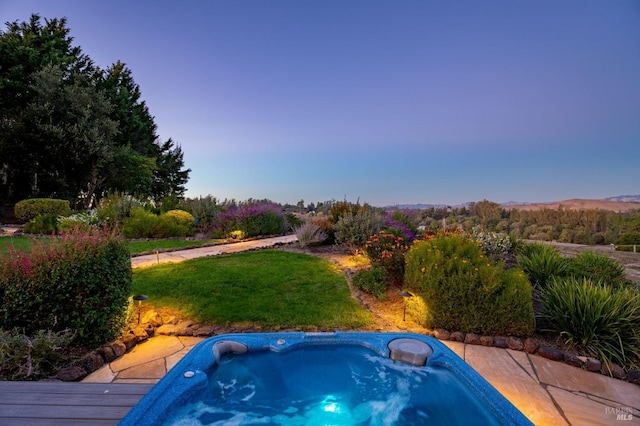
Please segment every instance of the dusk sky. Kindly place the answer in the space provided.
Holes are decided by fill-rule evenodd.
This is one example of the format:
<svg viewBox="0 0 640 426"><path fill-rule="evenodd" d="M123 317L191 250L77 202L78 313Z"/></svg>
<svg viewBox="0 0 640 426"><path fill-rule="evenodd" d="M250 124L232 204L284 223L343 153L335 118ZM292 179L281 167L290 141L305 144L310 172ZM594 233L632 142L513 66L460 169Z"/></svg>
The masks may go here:
<svg viewBox="0 0 640 426"><path fill-rule="evenodd" d="M376 206L416 203L455 204L486 199L500 203L510 201L548 202L574 198L599 198L640 193L640 0L462 1L262 1L0 0L0 21L25 21L35 12L44 18L67 17L73 40L103 69L120 59L128 65L157 124L161 140L172 138L184 149L186 166L192 169L187 196L212 195L220 199L267 198L280 203L315 202L334 199L367 202Z"/></svg>

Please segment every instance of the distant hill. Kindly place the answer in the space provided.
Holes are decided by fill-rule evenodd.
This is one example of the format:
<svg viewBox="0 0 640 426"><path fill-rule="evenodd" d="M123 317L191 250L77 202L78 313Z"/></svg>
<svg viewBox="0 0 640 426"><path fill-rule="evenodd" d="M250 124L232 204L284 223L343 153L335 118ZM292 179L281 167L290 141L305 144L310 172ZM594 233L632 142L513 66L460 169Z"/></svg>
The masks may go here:
<svg viewBox="0 0 640 426"><path fill-rule="evenodd" d="M595 209L623 212L631 210L640 209L640 195L622 195L600 199L571 199L560 201L545 203L524 202L512 201L499 204L506 209L531 210L535 210L545 208L558 209L561 205L563 209L582 209L586 210ZM433 208L451 208L468 207L470 202L465 203L452 206L443 204L401 204L385 206L388 209L414 209L421 210Z"/></svg>
<svg viewBox="0 0 640 426"><path fill-rule="evenodd" d="M625 212L631 210L640 209L640 202L624 201L616 201L617 196L605 199L572 199L548 203L534 203L520 204L505 206L505 208L523 210L536 210L545 208L552 209L557 209L561 207L564 209L581 210L593 210L591 209L606 210L620 212Z"/></svg>
<svg viewBox="0 0 640 426"><path fill-rule="evenodd" d="M623 195L619 196L611 197L606 198L606 200L619 202L632 203L640 203L640 195Z"/></svg>

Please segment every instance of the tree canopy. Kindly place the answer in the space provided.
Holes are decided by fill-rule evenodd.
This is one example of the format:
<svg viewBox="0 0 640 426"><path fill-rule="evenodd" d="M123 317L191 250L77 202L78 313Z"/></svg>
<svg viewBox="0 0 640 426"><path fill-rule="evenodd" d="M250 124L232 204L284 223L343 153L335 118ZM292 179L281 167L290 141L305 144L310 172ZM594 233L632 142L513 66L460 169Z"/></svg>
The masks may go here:
<svg viewBox="0 0 640 426"><path fill-rule="evenodd" d="M6 23L6 31L0 31L0 202L15 202L23 198L40 197L68 199L73 207L89 207L91 203L111 191L127 192L140 197L151 197L157 201L170 196L183 198L190 171L184 168L183 150L171 139L160 141L154 120L141 96L141 92L126 64L119 60L102 71L79 46L75 46L65 19L45 19L43 25L40 16L33 14L28 22Z"/></svg>

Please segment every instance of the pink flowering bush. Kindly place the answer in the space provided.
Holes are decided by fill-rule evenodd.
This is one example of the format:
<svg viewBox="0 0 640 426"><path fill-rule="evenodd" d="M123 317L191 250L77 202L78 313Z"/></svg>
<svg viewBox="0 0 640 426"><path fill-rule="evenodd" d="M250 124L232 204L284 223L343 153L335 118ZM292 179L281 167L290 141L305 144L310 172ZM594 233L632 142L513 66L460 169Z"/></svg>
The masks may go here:
<svg viewBox="0 0 640 426"><path fill-rule="evenodd" d="M129 294L131 290L131 273L130 256L127 243L112 232L97 230L89 230L84 232L68 234L53 242L45 243L34 241L31 252L17 251L9 247L8 254L0 258L0 329L8 330L20 327L28 336L40 330L61 331L67 329L75 330L76 340L79 344L98 345L118 337L125 321Z"/></svg>

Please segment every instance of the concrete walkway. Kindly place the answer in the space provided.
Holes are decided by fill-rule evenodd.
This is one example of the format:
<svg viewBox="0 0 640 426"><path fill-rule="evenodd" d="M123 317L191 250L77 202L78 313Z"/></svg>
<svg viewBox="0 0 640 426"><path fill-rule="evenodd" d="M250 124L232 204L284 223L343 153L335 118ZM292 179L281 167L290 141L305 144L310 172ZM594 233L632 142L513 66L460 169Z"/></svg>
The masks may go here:
<svg viewBox="0 0 640 426"><path fill-rule="evenodd" d="M196 258L203 257L214 256L222 254L227 254L270 247L280 244L286 244L297 241L297 237L294 235L281 236L219 245L169 252L161 252L157 254L138 256L132 258L132 267L135 268L152 266L161 263L176 263Z"/></svg>
<svg viewBox="0 0 640 426"><path fill-rule="evenodd" d="M536 425L640 425L640 386L583 370L563 363L551 361L539 356L513 350L443 341L451 349L473 368L519 409ZM169 336L158 336L136 346L128 353L86 377L83 381L97 383L156 383L194 346L204 339L195 337ZM288 243L296 240L294 235L261 240L159 254L160 263L177 262L198 257L210 256L272 246L278 243ZM131 259L135 268L158 264L158 258L154 254Z"/></svg>

